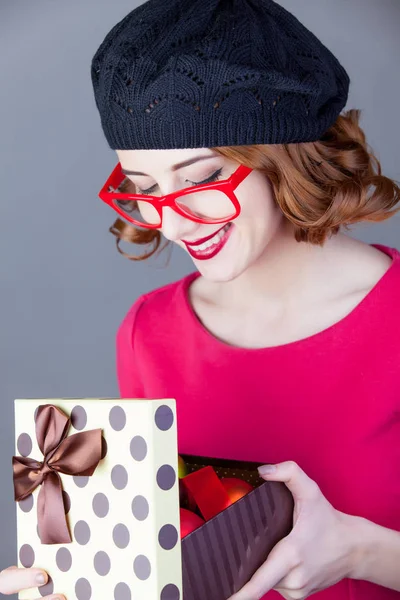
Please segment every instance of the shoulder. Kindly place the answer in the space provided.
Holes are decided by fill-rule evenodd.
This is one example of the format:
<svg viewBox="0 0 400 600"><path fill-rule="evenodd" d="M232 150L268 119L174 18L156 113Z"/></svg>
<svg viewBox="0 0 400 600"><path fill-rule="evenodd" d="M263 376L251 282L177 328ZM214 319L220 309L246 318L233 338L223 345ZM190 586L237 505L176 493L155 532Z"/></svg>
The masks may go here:
<svg viewBox="0 0 400 600"><path fill-rule="evenodd" d="M359 310L355 311L355 315L359 317L357 326L361 328L358 336L368 335L376 347L380 344L391 348L398 361L400 357L399 331L400 325L400 312L398 308L400 304L400 253L398 249L379 244L371 244L391 259L388 263L376 261L371 270L373 276L366 288L359 304Z"/></svg>
<svg viewBox="0 0 400 600"><path fill-rule="evenodd" d="M339 288L340 297L345 303L356 306L366 297L373 293L374 299L390 303L396 297L398 302L400 291L400 253L398 249L386 245L374 243L370 244L355 239L342 237L339 244L334 249L334 259L332 263L334 267L333 275L337 274L338 278L329 274L334 285L335 294Z"/></svg>
<svg viewBox="0 0 400 600"><path fill-rule="evenodd" d="M197 273L191 273L185 277L145 294L141 295L132 305L123 319L119 327L117 337L119 338L124 337L127 333L132 335L133 330L142 329L149 331L162 322L168 321L176 311L181 309L186 299L186 290L190 283L197 277Z"/></svg>
<svg viewBox="0 0 400 600"><path fill-rule="evenodd" d="M362 323L370 328L382 330L384 324L388 334L400 324L400 313L398 309L400 301L400 253L398 249L381 244L363 244L360 250L349 257L348 264L343 266L343 271L347 271L348 293L343 296L345 304L359 309L353 313L360 318Z"/></svg>
<svg viewBox="0 0 400 600"><path fill-rule="evenodd" d="M381 244L371 244L371 246L380 251L378 256L376 258L375 264L377 283L384 283L385 285L380 286L383 295L388 295L390 300L390 298L398 300L400 293L400 253L399 249Z"/></svg>

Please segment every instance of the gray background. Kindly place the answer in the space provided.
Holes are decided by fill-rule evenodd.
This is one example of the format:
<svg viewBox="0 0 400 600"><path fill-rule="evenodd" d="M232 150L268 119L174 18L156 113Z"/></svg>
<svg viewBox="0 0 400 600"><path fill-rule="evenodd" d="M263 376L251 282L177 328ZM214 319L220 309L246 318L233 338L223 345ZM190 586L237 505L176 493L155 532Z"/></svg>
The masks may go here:
<svg viewBox="0 0 400 600"><path fill-rule="evenodd" d="M115 249L113 237L106 231L115 219L112 211L97 198L98 191L116 163L116 154L106 145L93 99L90 78L90 60L108 30L140 2L133 0L34 0L0 0L0 117L1 121L0 172L1 189L0 218L0 394L1 408L0 431L0 570L16 561L15 510L11 480L11 457L14 451L13 428L13 399L17 397L86 397L118 395L114 364L114 340L117 327L129 307L140 294L179 278L194 269L190 260L181 250L174 251L168 264L167 257L136 264L121 257ZM352 82L348 108L363 108L362 124L387 176L400 180L398 107L400 90L398 71L400 56L400 0L280 0L333 51L349 72ZM385 223L357 226L350 234L365 241L400 247L400 216Z"/></svg>

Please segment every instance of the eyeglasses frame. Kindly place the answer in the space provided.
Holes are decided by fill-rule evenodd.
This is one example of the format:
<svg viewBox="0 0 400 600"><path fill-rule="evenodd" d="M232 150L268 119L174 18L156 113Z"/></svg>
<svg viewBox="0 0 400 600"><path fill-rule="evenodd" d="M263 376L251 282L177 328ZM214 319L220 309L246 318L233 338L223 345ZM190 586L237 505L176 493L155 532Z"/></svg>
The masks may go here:
<svg viewBox="0 0 400 600"><path fill-rule="evenodd" d="M162 225L164 207L169 207L177 213L195 222L206 224L219 224L229 222L238 217L241 211L241 207L235 193L236 189L242 182L254 169L241 164L238 168L228 179L189 187L177 191L160 197L148 195L120 193L115 191L123 182L128 177L123 173L121 164L119 161L99 193L99 198L113 209L122 217L132 223L148 229L160 229ZM207 219L190 215L180 208L175 201L178 197L203 191L205 190L217 190L226 194L231 201L235 209L235 214L229 218L213 219ZM139 202L146 202L152 205L158 212L160 219L160 224L156 225L148 223L142 223L130 217L113 202L116 200L121 200Z"/></svg>

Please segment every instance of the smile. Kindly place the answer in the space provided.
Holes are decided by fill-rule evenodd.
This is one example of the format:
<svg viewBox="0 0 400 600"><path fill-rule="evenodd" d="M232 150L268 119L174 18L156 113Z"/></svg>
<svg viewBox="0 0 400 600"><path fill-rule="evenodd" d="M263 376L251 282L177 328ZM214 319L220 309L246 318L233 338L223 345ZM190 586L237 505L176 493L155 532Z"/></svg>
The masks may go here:
<svg viewBox="0 0 400 600"><path fill-rule="evenodd" d="M206 238L190 243L183 240L190 255L197 260L207 260L217 255L222 249L224 247L230 236L232 227L232 223L228 223L218 231Z"/></svg>

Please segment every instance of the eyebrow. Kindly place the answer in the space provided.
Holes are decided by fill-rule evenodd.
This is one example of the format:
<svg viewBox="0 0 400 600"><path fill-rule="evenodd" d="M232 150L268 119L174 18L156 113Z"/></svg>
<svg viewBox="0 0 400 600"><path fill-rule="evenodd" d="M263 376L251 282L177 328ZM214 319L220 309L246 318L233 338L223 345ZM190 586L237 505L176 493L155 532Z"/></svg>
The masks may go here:
<svg viewBox="0 0 400 600"><path fill-rule="evenodd" d="M204 160L210 159L216 157L213 155L204 155L206 156L201 156L190 159L172 166L171 169L173 172L187 166L199 161ZM133 171L125 169L122 169L122 173L126 175L147 176L147 174L141 172Z"/></svg>

